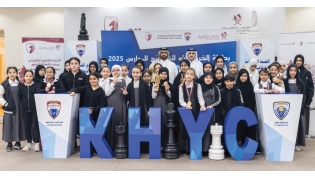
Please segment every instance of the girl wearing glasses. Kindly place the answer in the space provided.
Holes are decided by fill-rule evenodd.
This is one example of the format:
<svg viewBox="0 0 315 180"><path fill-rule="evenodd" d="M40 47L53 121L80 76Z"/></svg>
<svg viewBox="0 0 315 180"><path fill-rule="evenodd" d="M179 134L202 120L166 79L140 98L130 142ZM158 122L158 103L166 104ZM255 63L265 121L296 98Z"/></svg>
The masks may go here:
<svg viewBox="0 0 315 180"><path fill-rule="evenodd" d="M49 94L54 94L56 92L66 92L66 90L62 83L57 79L55 79L55 69L52 67L47 67L45 71L46 74L44 80L39 83L37 91L38 92L42 93L43 92L47 92Z"/></svg>

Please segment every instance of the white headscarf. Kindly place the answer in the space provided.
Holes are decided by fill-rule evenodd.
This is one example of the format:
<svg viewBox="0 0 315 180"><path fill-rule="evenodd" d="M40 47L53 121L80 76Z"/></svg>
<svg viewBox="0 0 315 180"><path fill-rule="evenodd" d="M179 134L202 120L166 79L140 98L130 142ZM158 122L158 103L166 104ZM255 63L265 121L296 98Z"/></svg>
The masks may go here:
<svg viewBox="0 0 315 180"><path fill-rule="evenodd" d="M122 74L122 70L121 66L116 64L117 65L112 66L112 67L111 71L112 73L114 68L118 68L120 71L120 77L119 75L118 79L122 79L121 74ZM115 77L110 78L112 79Z"/></svg>
<svg viewBox="0 0 315 180"><path fill-rule="evenodd" d="M250 59L250 60L247 65L246 68L249 74L251 83L252 83L254 87L256 83L258 83L259 74L257 69L256 69L253 71L250 70L250 67L254 65L258 66L257 65L258 63L257 59Z"/></svg>
<svg viewBox="0 0 315 180"><path fill-rule="evenodd" d="M286 75L287 75L286 68L285 71L282 73L280 72L280 69L279 72L277 76L282 76L283 77L283 79L286 79ZM287 66L284 61L279 61L280 66L281 64L285 64ZM287 67L286 67L287 68Z"/></svg>

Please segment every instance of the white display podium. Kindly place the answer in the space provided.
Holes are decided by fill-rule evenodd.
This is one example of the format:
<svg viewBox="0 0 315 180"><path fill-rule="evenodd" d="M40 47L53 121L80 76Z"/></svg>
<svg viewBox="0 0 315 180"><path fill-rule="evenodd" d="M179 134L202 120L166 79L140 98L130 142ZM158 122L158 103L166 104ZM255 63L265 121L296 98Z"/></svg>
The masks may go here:
<svg viewBox="0 0 315 180"><path fill-rule="evenodd" d="M69 93L48 94L35 94L36 105L39 127L43 154L44 158L67 158L73 153L75 144L75 140L76 132L78 124L78 114L79 106L80 94L76 94L75 96L70 96Z"/></svg>
<svg viewBox="0 0 315 180"><path fill-rule="evenodd" d="M295 146L300 115L301 106L303 95L301 94L255 94L256 99L258 119L261 145L263 155L265 156L268 161L293 161Z"/></svg>
<svg viewBox="0 0 315 180"><path fill-rule="evenodd" d="M80 70L86 73L87 75L89 72L89 64L91 61L95 61L99 63L101 62L99 62L102 57L102 49L101 42L99 41L91 40L89 41L67 41L65 44L65 59L67 60L71 58L72 57L78 57L80 60Z"/></svg>

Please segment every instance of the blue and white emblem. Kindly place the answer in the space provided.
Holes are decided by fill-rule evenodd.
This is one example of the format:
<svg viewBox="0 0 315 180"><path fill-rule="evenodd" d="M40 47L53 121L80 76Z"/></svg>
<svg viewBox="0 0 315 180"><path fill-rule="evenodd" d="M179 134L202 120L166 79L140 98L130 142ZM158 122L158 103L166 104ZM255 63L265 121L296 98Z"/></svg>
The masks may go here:
<svg viewBox="0 0 315 180"><path fill-rule="evenodd" d="M256 56L257 56L261 53L262 49L262 43L253 43L252 46L253 51Z"/></svg>
<svg viewBox="0 0 315 180"><path fill-rule="evenodd" d="M277 101L279 102L274 102L273 105L273 109L276 116L281 120L282 120L288 115L290 108L290 104L289 102L281 101Z"/></svg>
<svg viewBox="0 0 315 180"><path fill-rule="evenodd" d="M85 51L85 45L83 44L79 44L77 45L76 46L76 50L79 56L82 57L84 55Z"/></svg>
<svg viewBox="0 0 315 180"><path fill-rule="evenodd" d="M59 115L61 108L61 102L59 101L48 101L47 104L47 109L50 116L54 119Z"/></svg>
<svg viewBox="0 0 315 180"><path fill-rule="evenodd" d="M191 33L190 32L186 32L185 31L184 36L187 41L189 41L191 37Z"/></svg>

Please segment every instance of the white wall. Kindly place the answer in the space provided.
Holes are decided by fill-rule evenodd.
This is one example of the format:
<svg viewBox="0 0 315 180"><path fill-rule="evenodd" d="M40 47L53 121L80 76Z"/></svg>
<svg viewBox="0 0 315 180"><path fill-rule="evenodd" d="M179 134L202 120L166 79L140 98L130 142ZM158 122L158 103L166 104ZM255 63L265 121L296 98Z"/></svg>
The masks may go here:
<svg viewBox="0 0 315 180"><path fill-rule="evenodd" d="M64 37L64 17L63 8L0 8L0 29L4 29L5 39L5 54L6 66L16 66L19 68L21 68L23 64L22 51L22 37Z"/></svg>
<svg viewBox="0 0 315 180"><path fill-rule="evenodd" d="M76 40L79 33L81 13L86 13L86 28L90 37L90 40L101 40L101 30L104 30L104 18L107 16L114 16L118 18L118 30L127 30L130 28L140 28L143 30L185 30L208 29L218 29L235 27L239 28L252 26L252 11L256 9L258 17L258 22L261 33L261 38L275 38L278 33L284 32L285 28L285 8L267 8L257 7L253 8L249 7L239 8L187 8L174 7L164 8L106 8L101 7L97 8L64 8L65 28L65 40ZM240 23L242 25L234 25L233 17L239 13L243 19ZM238 38L248 38L248 34L238 34Z"/></svg>
<svg viewBox="0 0 315 180"><path fill-rule="evenodd" d="M311 8L286 8L286 29L285 27L286 32L300 32L311 31L315 31L315 8L313 7Z"/></svg>

